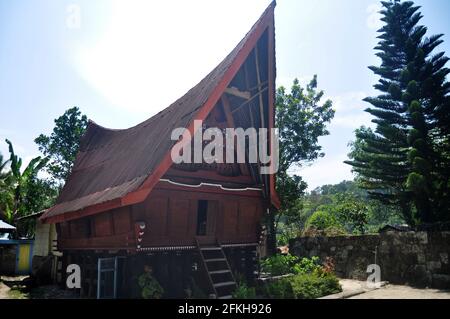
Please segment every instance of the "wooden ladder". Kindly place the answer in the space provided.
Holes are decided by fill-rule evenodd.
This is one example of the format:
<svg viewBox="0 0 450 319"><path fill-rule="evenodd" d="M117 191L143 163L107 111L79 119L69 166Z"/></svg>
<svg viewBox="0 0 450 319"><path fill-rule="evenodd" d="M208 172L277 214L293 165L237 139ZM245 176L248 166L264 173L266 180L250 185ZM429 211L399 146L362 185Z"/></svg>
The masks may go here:
<svg viewBox="0 0 450 319"><path fill-rule="evenodd" d="M237 288L235 279L230 266L228 260L220 243L216 240L214 244L205 245L201 245L198 240L196 240L199 253L211 287L215 295L219 299L231 299L233 291Z"/></svg>

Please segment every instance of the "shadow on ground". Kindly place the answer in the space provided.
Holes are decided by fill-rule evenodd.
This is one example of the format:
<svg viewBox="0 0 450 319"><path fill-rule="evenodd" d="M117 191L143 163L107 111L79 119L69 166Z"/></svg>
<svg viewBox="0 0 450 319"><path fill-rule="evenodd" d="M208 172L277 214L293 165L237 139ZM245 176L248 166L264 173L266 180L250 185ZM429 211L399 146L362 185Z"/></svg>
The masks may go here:
<svg viewBox="0 0 450 319"><path fill-rule="evenodd" d="M33 280L28 276L10 277L4 276L0 276L0 299L78 299L79 295L74 291L62 289L62 288L56 285L49 285L34 287Z"/></svg>

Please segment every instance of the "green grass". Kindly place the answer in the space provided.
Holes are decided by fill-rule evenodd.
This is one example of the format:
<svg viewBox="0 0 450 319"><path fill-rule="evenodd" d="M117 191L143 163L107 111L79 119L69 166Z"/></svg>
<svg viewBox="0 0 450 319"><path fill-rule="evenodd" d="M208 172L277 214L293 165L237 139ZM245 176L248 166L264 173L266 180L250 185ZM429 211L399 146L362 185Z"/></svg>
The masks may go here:
<svg viewBox="0 0 450 319"><path fill-rule="evenodd" d="M19 288L17 287L13 287L12 289L8 291L8 297L11 299L29 299L29 294L24 292Z"/></svg>

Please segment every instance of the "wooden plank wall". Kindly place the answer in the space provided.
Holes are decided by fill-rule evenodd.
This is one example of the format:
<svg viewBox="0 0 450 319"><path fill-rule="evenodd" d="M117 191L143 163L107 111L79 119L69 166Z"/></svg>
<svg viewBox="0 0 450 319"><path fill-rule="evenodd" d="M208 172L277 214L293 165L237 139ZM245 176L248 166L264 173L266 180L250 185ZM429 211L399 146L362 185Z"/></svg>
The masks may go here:
<svg viewBox="0 0 450 319"><path fill-rule="evenodd" d="M210 207L216 207L217 212L214 217L215 223L209 224L207 228L210 236L215 231L215 236L223 243L253 243L258 242L258 232L261 218L265 209L263 199L255 193L231 194L222 192L205 192L189 189L170 188L165 185L154 190L147 200L140 204L116 209L90 217L58 224L59 240L59 249L126 249L135 248L134 222L145 222L147 226L141 247L184 245L194 245L197 228L197 217L198 201L203 200L211 201Z"/></svg>

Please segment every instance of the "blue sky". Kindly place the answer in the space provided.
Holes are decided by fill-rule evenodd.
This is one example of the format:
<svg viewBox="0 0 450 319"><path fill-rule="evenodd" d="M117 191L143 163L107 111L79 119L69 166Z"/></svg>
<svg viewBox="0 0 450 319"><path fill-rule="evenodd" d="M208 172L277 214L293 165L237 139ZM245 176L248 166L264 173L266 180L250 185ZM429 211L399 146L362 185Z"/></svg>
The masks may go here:
<svg viewBox="0 0 450 319"><path fill-rule="evenodd" d="M71 106L78 106L91 119L104 126L114 128L127 128L144 120L166 107L199 81L236 45L270 2L266 0L189 1L103 0L56 1L52 0L0 0L0 152L7 155L5 137L13 141L17 153L27 161L40 153L33 141L40 133L50 133L53 127L53 120ZM348 152L347 143L353 139L353 131L362 124L370 125L370 117L362 111L368 106L360 99L375 93L372 87L376 79L366 67L378 63L373 50L376 43L376 30L379 25L377 13L378 0L279 0L276 11L277 84L288 86L296 76L304 83L318 73L319 86L334 103L337 113L330 127L331 135L320 140L326 154L324 158L298 170L312 188L325 184L352 178L350 168L342 163ZM430 34L445 33L445 42L439 49L449 52L450 4L449 0L419 0L417 4L422 5L423 23L429 27Z"/></svg>

